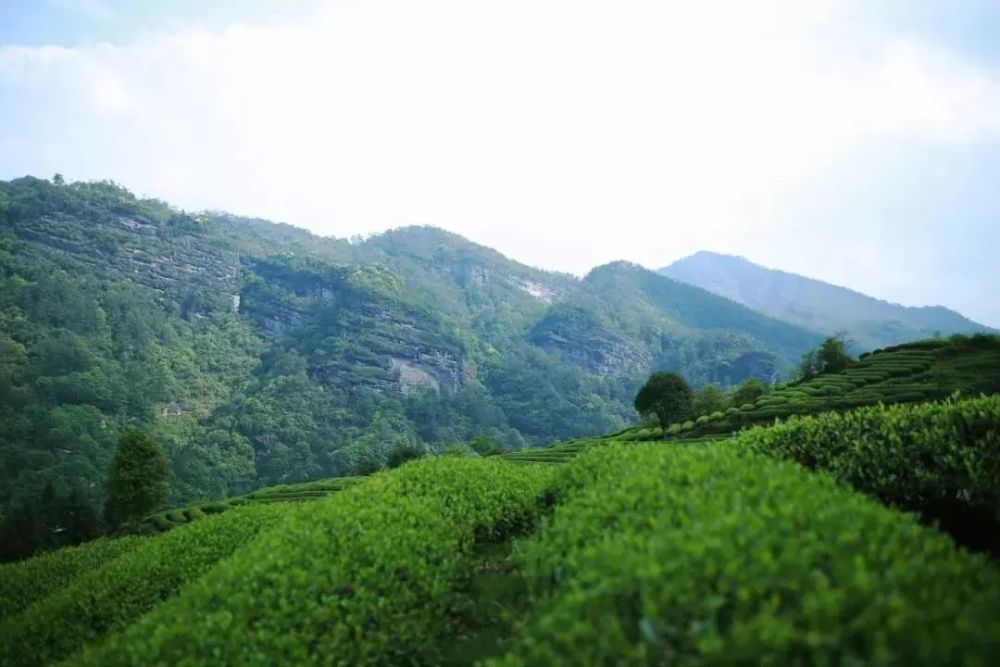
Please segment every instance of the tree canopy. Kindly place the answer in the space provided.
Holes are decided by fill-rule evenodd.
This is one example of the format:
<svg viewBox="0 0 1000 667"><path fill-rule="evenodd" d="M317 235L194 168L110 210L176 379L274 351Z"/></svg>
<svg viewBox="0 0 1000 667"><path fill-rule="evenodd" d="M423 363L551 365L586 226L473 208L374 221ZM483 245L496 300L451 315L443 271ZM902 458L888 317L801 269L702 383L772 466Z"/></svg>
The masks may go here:
<svg viewBox="0 0 1000 667"><path fill-rule="evenodd" d="M138 430L130 430L121 437L114 455L109 472L106 511L107 518L114 525L138 519L160 506L169 497L169 467L163 449L143 432Z"/></svg>
<svg viewBox="0 0 1000 667"><path fill-rule="evenodd" d="M636 395L634 405L639 414L655 416L660 426L664 429L673 422L678 421L688 416L691 412L693 400L693 393L686 381L676 373L658 372L652 374Z"/></svg>

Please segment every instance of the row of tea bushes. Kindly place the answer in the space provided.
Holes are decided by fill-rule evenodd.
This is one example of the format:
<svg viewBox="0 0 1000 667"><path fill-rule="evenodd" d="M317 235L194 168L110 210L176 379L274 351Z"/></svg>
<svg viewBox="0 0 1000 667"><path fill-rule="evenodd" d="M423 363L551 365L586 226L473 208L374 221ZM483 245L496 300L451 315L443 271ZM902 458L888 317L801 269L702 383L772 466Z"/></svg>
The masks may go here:
<svg viewBox="0 0 1000 667"><path fill-rule="evenodd" d="M455 589L468 574L475 540L495 540L530 527L537 516L554 468L549 466L513 466L496 459L443 457L413 462L305 507L177 596L125 631L79 656L77 664L108 666L113 665L235 664L246 665L308 664L350 665L373 664L416 664L433 662L436 640L446 632Z"/></svg>
<svg viewBox="0 0 1000 667"><path fill-rule="evenodd" d="M101 538L81 545L63 548L22 561L0 566L0 621L17 614L33 602L39 600L68 585L78 576L96 569L111 560L135 548L144 542L141 537L129 536L117 539Z"/></svg>
<svg viewBox="0 0 1000 667"><path fill-rule="evenodd" d="M273 502L316 500L353 485L362 479L361 477L339 477L285 485L274 485L242 496L238 496L219 501L198 503L184 508L167 510L150 516L144 519L140 527L143 533L161 533L212 514L217 514L239 506Z"/></svg>
<svg viewBox="0 0 1000 667"><path fill-rule="evenodd" d="M0 662L7 667L50 664L75 653L86 644L125 627L213 567L219 561L247 544L262 530L274 525L287 512L287 507L271 505L243 508L203 520L154 538L146 538L137 546L94 570L79 576L69 585L29 606L21 613L5 620L0 626Z"/></svg>
<svg viewBox="0 0 1000 667"><path fill-rule="evenodd" d="M532 608L509 653L490 662L495 665L835 665L989 665L1000 647L1000 575L986 558L957 549L948 537L839 484L827 475L808 472L795 464L756 454L736 443L680 447L627 444L591 449L564 468L555 494L563 500L535 536L521 544L522 569L531 593Z"/></svg>
<svg viewBox="0 0 1000 667"><path fill-rule="evenodd" d="M996 542L1000 516L1000 395L914 405L878 406L810 417L794 418L768 428L753 428L735 437L739 444L762 453L793 460L811 469L822 469L857 489L902 508L923 513L930 519L937 519L962 542L981 548L993 548L983 540Z"/></svg>

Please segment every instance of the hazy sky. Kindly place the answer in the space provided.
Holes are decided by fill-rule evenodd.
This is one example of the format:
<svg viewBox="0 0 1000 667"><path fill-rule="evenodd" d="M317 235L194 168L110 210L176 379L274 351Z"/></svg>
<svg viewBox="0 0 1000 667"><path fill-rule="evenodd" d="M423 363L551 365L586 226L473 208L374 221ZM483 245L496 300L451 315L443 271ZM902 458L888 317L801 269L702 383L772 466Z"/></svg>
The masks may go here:
<svg viewBox="0 0 1000 667"><path fill-rule="evenodd" d="M943 304L996 327L1000 321L1000 1L916 2L882 0L741 2L433 1L248 2L233 0L0 0L0 178L61 173L68 179L109 179L189 209L213 208L285 221L325 234L345 236L416 223L442 226L532 265L580 274L610 260L627 259L655 268L701 249L738 254L769 266L810 275L908 305Z"/></svg>

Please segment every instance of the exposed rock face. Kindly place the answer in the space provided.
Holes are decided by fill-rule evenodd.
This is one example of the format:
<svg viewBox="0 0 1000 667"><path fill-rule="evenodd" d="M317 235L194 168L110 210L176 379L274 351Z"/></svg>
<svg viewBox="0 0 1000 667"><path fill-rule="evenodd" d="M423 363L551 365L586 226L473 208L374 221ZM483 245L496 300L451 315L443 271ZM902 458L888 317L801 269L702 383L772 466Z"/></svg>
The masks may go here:
<svg viewBox="0 0 1000 667"><path fill-rule="evenodd" d="M221 295L232 295L238 293L240 262L238 254L218 247L194 235L172 232L150 220L133 217L119 217L110 222L95 221L86 227L61 219L58 214L26 220L15 227L16 235L49 252L73 258L113 277L126 278L160 292L204 288Z"/></svg>
<svg viewBox="0 0 1000 667"><path fill-rule="evenodd" d="M581 309L570 307L555 307L531 331L530 340L539 347L549 352L558 352L563 360L580 366L591 372L605 375L633 373L647 367L651 360L648 354L625 339L604 329L592 315Z"/></svg>
<svg viewBox="0 0 1000 667"><path fill-rule="evenodd" d="M422 391L456 392L465 380L461 349L441 327L433 315L407 306L388 295L360 287L354 271L339 267L297 267L277 261L256 261L251 264L241 303L242 312L283 345L291 346L308 356L310 375L333 389L350 392L362 390L409 394Z"/></svg>
<svg viewBox="0 0 1000 667"><path fill-rule="evenodd" d="M542 302L549 304L553 303L557 297L556 292L548 287L537 282L518 277L512 277L511 281L516 286Z"/></svg>

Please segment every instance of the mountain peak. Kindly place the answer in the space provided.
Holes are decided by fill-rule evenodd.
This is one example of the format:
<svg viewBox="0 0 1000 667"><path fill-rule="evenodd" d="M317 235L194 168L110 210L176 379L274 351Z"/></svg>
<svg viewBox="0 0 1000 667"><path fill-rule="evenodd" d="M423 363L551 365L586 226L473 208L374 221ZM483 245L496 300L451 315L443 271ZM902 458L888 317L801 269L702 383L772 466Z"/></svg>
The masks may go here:
<svg viewBox="0 0 1000 667"><path fill-rule="evenodd" d="M846 330L861 348L870 349L943 334L989 331L988 327L969 320L956 312L941 306L908 307L874 298L850 289L792 273L764 267L741 257L705 251L700 251L659 270L662 275L697 286L771 316L825 334Z"/></svg>

